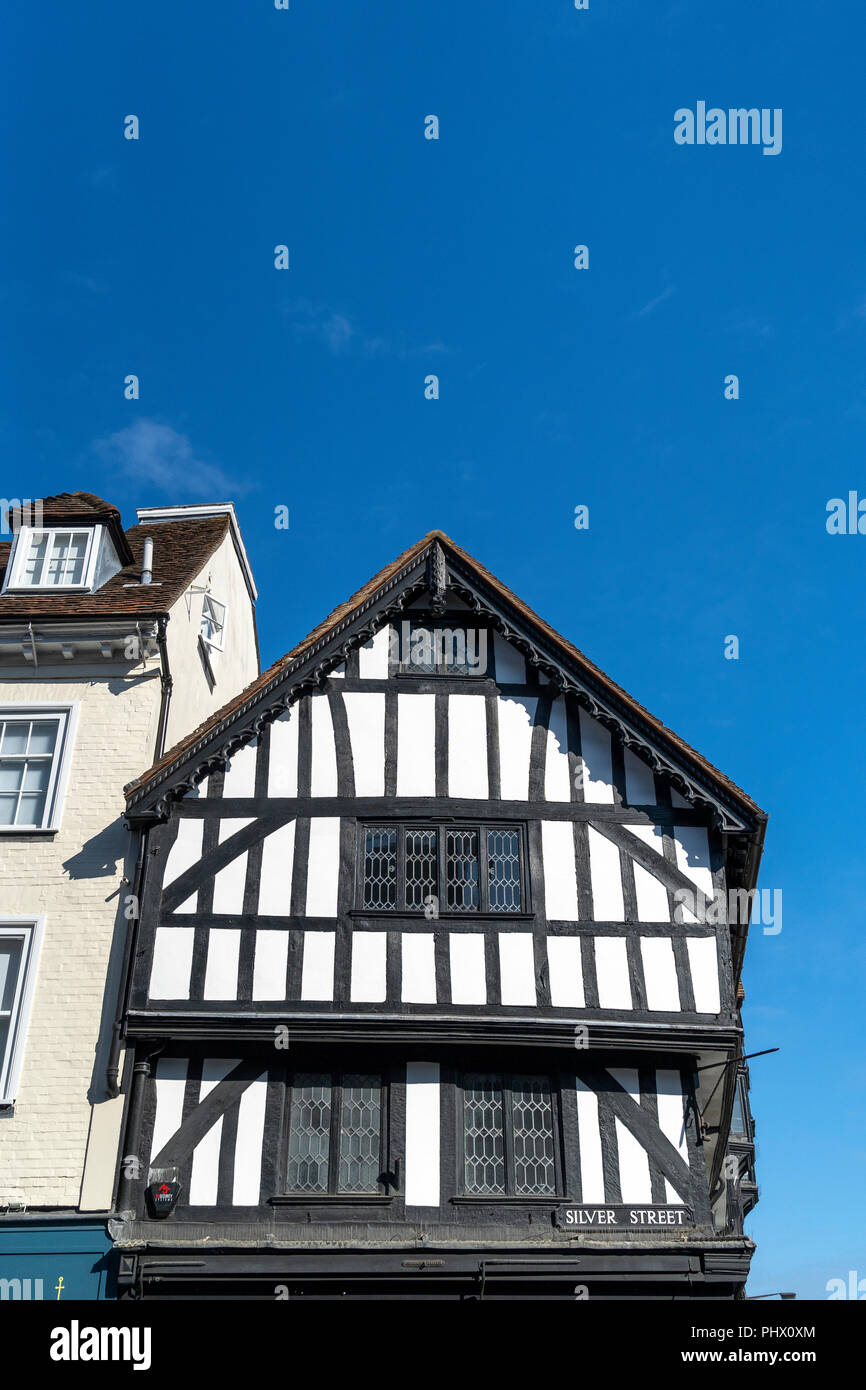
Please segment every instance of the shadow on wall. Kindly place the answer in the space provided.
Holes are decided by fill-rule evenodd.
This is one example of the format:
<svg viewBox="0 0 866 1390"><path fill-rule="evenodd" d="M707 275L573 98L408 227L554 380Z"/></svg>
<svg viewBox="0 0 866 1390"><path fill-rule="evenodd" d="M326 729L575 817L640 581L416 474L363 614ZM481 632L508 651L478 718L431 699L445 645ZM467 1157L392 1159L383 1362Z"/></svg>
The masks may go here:
<svg viewBox="0 0 866 1390"><path fill-rule="evenodd" d="M105 901L117 901L109 957L107 962L99 1028L94 1044L94 1059L87 1099L93 1105L109 1100L106 1076L114 1024L120 1001L120 990L124 982L122 978L124 950L128 935L133 928L133 921L126 917L127 895L131 893L138 848L138 835L130 835L119 820L116 825L109 827L86 846L75 859L84 862L81 856L93 855L93 845L101 845L100 858L107 856L110 846L114 845L114 857L111 861L111 872L115 875L116 887ZM92 857L85 860L92 868L93 861ZM126 852L120 863L115 862Z"/></svg>
<svg viewBox="0 0 866 1390"><path fill-rule="evenodd" d="M117 878L119 874L119 865L123 860L128 848L128 834L119 818L89 839L76 854L62 863L71 880L110 876Z"/></svg>

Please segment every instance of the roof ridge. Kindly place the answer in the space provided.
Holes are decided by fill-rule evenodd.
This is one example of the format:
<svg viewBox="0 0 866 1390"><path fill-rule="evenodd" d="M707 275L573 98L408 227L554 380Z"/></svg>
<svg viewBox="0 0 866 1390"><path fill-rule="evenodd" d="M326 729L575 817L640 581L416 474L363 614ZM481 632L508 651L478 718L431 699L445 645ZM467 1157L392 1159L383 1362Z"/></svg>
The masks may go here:
<svg viewBox="0 0 866 1390"><path fill-rule="evenodd" d="M125 548L121 568L94 591L29 592L22 590L0 595L0 624L15 624L20 621L57 622L78 618L134 618L143 614L163 613L171 609L228 535L229 521L227 516L182 519L172 523L171 535L162 535L154 547L153 584L144 587L139 584L144 539L153 528L138 525L123 529L117 520L118 538L122 537ZM0 551L0 571L8 564L11 540Z"/></svg>
<svg viewBox="0 0 866 1390"><path fill-rule="evenodd" d="M538 628L573 661L577 661L608 695L612 696L657 734L669 742L756 813L764 814L748 794L629 694L581 651L559 633L475 558L441 530L433 529L381 569L349 598L335 607L327 617L250 684L178 742L147 770L125 787L127 797L140 790L167 768L259 691L263 690L286 667L409 562L436 541L446 545L509 604Z"/></svg>

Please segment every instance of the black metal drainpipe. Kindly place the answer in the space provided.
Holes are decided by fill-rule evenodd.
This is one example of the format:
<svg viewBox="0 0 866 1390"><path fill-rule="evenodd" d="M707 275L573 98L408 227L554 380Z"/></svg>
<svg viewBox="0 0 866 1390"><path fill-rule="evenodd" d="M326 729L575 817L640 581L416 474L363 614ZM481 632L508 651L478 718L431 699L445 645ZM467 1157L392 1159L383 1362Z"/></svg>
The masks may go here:
<svg viewBox="0 0 866 1390"><path fill-rule="evenodd" d="M151 1073L151 1059L164 1049L166 1043L155 1049L145 1043L146 1054L134 1062L129 1109L124 1140L125 1153L120 1156L120 1176L115 1209L120 1213L135 1206L136 1183L144 1176L138 1162L130 1162L131 1158L137 1160L143 1107L146 1090L145 1084Z"/></svg>
<svg viewBox="0 0 866 1390"><path fill-rule="evenodd" d="M141 895L144 881L149 830L145 828L139 832L139 849L132 886L132 893L134 900L134 916L128 921L118 988L116 1015L113 1025L111 1042L106 1068L106 1086L110 1099L119 1096L119 1067L123 1021L126 1003L127 984L140 912Z"/></svg>
<svg viewBox="0 0 866 1390"><path fill-rule="evenodd" d="M106 1070L106 1084L109 1097L116 1098L119 1094L119 1063L124 1014L126 1009L131 962L137 937L145 873L149 832L146 828L140 832L139 849L132 888L135 910L127 928L118 992L117 1006ZM161 698L154 758L154 763L163 755L173 683L169 665L166 635L168 615L161 615L157 620L157 645L160 656Z"/></svg>
<svg viewBox="0 0 866 1390"><path fill-rule="evenodd" d="M161 672L161 704L154 761L158 761L162 757L165 750L165 744L170 702L173 688L173 680L169 666L166 632L169 615L161 615L157 621L157 646L160 654Z"/></svg>

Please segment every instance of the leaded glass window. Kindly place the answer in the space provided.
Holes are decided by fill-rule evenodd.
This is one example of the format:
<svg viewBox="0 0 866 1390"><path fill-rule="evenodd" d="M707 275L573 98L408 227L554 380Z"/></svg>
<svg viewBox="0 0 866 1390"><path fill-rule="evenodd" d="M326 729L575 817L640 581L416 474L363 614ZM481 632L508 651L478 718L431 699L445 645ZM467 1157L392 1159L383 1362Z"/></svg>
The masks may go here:
<svg viewBox="0 0 866 1390"><path fill-rule="evenodd" d="M453 911L471 911L479 909L479 897L478 831L472 829L447 830L446 842L447 907Z"/></svg>
<svg viewBox="0 0 866 1390"><path fill-rule="evenodd" d="M465 1191L471 1194L504 1195L506 1191L502 1086L502 1078L477 1075L465 1077L464 1094L464 1149Z"/></svg>
<svg viewBox="0 0 866 1390"><path fill-rule="evenodd" d="M407 828L405 835L405 892L407 909L423 909L430 897L436 893L438 877L437 869L438 847L438 835L436 829L417 829Z"/></svg>
<svg viewBox="0 0 866 1390"><path fill-rule="evenodd" d="M328 1181L331 1121L331 1076L302 1074L295 1077L292 1093L290 1119L288 1176L287 1183L290 1190L310 1192L326 1192L330 1189Z"/></svg>
<svg viewBox="0 0 866 1390"><path fill-rule="evenodd" d="M380 1157L382 1101L381 1096L381 1079L377 1076L351 1074L344 1076L342 1090L342 1108L340 1138L340 1165L338 1190L344 1192L376 1192L381 1168Z"/></svg>
<svg viewBox="0 0 866 1390"><path fill-rule="evenodd" d="M395 908L397 904L397 829L393 827L367 827L365 839L364 906L368 908L381 909Z"/></svg>
<svg viewBox="0 0 866 1390"><path fill-rule="evenodd" d="M392 647L394 670L399 673L421 675L455 675L484 676L488 671L488 632L486 628L470 627L444 620L441 625L427 622L405 621L393 629Z"/></svg>
<svg viewBox="0 0 866 1390"><path fill-rule="evenodd" d="M490 830L487 834L488 858L489 902L491 911L502 912L519 911L521 906L519 836L517 830Z"/></svg>
<svg viewBox="0 0 866 1390"><path fill-rule="evenodd" d="M555 1195L556 1191L555 1143L556 1133L550 1081L546 1076L522 1075L515 1076L467 1074L463 1084L463 1125L464 1191L470 1195L505 1196Z"/></svg>
<svg viewBox="0 0 866 1390"><path fill-rule="evenodd" d="M475 825L432 826L374 825L363 827L360 905L370 911L427 912L434 903L437 913L514 913L526 910L522 879L521 833L519 828Z"/></svg>
<svg viewBox="0 0 866 1390"><path fill-rule="evenodd" d="M317 1194L340 1193L374 1194L380 1191L380 1178L383 1168L383 1083L380 1075L352 1073L343 1075L299 1073L293 1079L291 1089L286 1186L289 1192Z"/></svg>
<svg viewBox="0 0 866 1390"><path fill-rule="evenodd" d="M514 1145L514 1171L515 1193L555 1193L554 1135L549 1080L538 1076L515 1076L511 1089Z"/></svg>
<svg viewBox="0 0 866 1390"><path fill-rule="evenodd" d="M746 1112L744 1104L743 1081L741 1077L737 1078L731 1124L731 1133L739 1135L748 1135L748 1129L745 1116Z"/></svg>

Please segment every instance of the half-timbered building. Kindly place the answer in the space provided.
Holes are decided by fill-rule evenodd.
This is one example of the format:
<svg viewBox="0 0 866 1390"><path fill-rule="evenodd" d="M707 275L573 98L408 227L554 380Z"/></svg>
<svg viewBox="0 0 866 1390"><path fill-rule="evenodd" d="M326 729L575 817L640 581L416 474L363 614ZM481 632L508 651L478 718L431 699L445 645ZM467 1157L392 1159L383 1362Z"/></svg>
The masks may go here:
<svg viewBox="0 0 866 1390"><path fill-rule="evenodd" d="M748 796L637 703L444 534L434 531L389 565L244 692L126 789L128 821L147 837L139 919L125 1010L128 1104L115 1235L122 1291L134 1296L721 1297L742 1293L752 1247L741 1226L747 1204L732 1201L731 1110L744 1103L740 975L748 923L725 909L731 890L754 890L766 817Z"/></svg>

